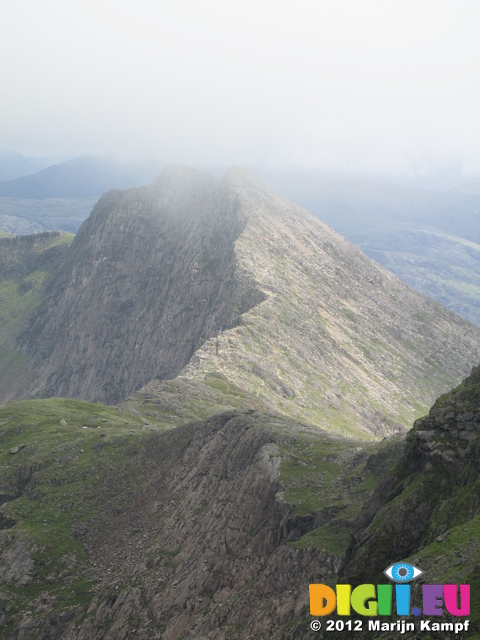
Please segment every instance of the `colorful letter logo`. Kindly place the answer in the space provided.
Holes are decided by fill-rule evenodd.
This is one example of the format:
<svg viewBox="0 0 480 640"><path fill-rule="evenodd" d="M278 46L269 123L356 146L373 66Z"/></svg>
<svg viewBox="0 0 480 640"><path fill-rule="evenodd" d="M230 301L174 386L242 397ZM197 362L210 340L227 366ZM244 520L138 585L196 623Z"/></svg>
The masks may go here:
<svg viewBox="0 0 480 640"><path fill-rule="evenodd" d="M417 607L411 608L410 604L411 590L410 582L424 573L422 570L406 562L398 562L389 566L384 572L389 579L395 583L395 591L396 613L400 616L421 616L443 616L443 605L452 616L470 616L470 585L440 584L422 584L423 611ZM393 588L388 584L379 585L367 584L359 585L352 590L351 585L345 584L336 585L336 590L324 584L310 584L310 609L311 615L318 617L330 615L336 608L338 616L350 616L352 608L355 613L364 616L390 616L392 612ZM458 592L460 588L460 605L458 599Z"/></svg>

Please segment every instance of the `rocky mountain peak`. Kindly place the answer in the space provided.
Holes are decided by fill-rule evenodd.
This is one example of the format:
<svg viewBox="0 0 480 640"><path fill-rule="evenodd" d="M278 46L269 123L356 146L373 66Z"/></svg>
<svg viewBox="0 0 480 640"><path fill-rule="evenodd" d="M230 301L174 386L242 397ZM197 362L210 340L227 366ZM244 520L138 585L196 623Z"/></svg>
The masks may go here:
<svg viewBox="0 0 480 640"><path fill-rule="evenodd" d="M428 472L434 465L434 461L438 459L441 465L447 467L450 478L455 470L455 475L464 475L466 461L476 458L475 465L480 467L480 453L477 449L480 432L480 412L479 408L480 388L480 366L473 369L471 374L456 388L440 397L431 409L427 416L416 422L410 436L410 446L407 450L405 462L407 470L415 472Z"/></svg>
<svg viewBox="0 0 480 640"><path fill-rule="evenodd" d="M222 178L184 167L171 165L148 187L111 191L102 196L49 283L43 304L37 307L17 343L33 364L35 383L21 394L72 396L115 404L153 379L162 380L176 379L202 384L217 375L226 381L226 389L236 388L255 402L280 413L347 435L368 437L405 429L441 391L457 382L480 356L480 330L414 292L309 213L280 196L238 167L233 167Z"/></svg>
<svg viewBox="0 0 480 640"><path fill-rule="evenodd" d="M118 401L155 376L170 378L175 376L204 341L235 322L237 316L264 298L250 280L238 277L233 245L242 228L236 197L215 177L181 167L170 167L150 187L109 192L103 196L77 235L50 297L23 338L29 352L49 352L48 362L36 360L40 371L39 392L43 394L77 395L97 400Z"/></svg>

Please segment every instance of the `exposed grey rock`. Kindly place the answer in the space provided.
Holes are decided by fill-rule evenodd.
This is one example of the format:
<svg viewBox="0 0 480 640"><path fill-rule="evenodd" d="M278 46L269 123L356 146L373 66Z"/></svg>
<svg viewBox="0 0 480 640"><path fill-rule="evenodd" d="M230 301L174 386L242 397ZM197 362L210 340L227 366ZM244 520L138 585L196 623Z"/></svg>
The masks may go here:
<svg viewBox="0 0 480 640"><path fill-rule="evenodd" d="M0 585L8 584L12 584L19 587L24 586L32 582L32 576L34 568L34 561L31 556L31 550L27 541L21 534L12 534L4 531L0 531L0 537L2 544L7 546L0 557Z"/></svg>
<svg viewBox="0 0 480 640"><path fill-rule="evenodd" d="M404 558L414 553L418 554L433 541L444 542L451 530L463 524L468 525L480 509L479 475L480 463L480 367L476 367L461 385L438 400L426 418L417 421L414 428L407 437L407 443L392 477L380 483L369 502L362 511L353 529L352 539L343 570L343 579L361 580L371 570L383 570L393 558ZM468 545L474 564L479 540L471 540ZM463 431L457 427L464 424L466 420L476 427L474 431ZM439 569L431 566L432 559L427 556L432 574ZM431 434L436 440L434 447L431 438L425 439L425 433ZM465 570L470 568L476 573L476 568L462 564ZM449 410L455 405L455 413Z"/></svg>
<svg viewBox="0 0 480 640"><path fill-rule="evenodd" d="M20 444L20 445L14 447L10 449L10 454L16 454L27 445L23 444Z"/></svg>

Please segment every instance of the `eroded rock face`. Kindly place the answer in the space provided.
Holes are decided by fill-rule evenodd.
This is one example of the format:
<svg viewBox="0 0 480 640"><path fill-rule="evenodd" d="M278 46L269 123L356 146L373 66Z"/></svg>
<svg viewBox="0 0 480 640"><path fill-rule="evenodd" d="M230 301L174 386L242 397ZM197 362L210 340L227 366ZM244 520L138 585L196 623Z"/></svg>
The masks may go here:
<svg viewBox="0 0 480 640"><path fill-rule="evenodd" d="M106 520L78 523L76 534L88 555L80 568L95 584L86 606L48 613L48 603L32 602L32 613L18 622L12 637L19 639L39 637L85 640L120 640L132 637L150 639L174 640L180 636L186 639L267 637L274 639L299 637L291 629L291 623L300 621L308 629L308 584L311 576L320 581L331 579L338 569L340 558L321 549L295 549L286 544L300 521L293 505L283 502L283 486L279 478L279 446L285 439L271 427L280 420L255 413L232 413L215 417L204 423L179 428L150 439L148 450L142 457L142 484L131 492L128 509L119 513L105 502ZM118 492L128 491L128 477L118 477Z"/></svg>
<svg viewBox="0 0 480 640"><path fill-rule="evenodd" d="M69 256L61 268L48 302L40 308L22 340L29 353L33 353L39 376L35 391L43 395L70 396L115 403L156 376L164 379L173 378L205 340L235 323L240 315L264 298L249 278L238 273L233 245L244 225L236 192L219 179L193 170L171 168L149 187L107 193L102 197L76 237Z"/></svg>
<svg viewBox="0 0 480 640"><path fill-rule="evenodd" d="M13 465L2 469L5 514L18 519L18 525L2 532L0 561L0 635L17 640L30 638L114 640L132 638L172 640L183 638L295 640L310 634L309 583L350 584L386 582L382 572L393 561L407 559L425 572L428 583L474 584L480 570L480 538L477 531L480 508L480 367L454 391L441 397L426 418L419 420L410 434L367 446L276 415L238 410L167 430L139 423L132 433L123 421L82 438L82 419L64 442L59 435L69 427L55 420L59 430L43 453L42 464L32 464L36 450L30 444L15 456L3 453ZM44 531L55 533L57 518L67 518L68 549L55 557ZM28 432L38 437L37 430L51 430L42 413L37 425L28 425ZM29 422L35 414L30 408L45 401L21 402ZM4 428L19 438L10 408ZM412 602L418 602L421 580L412 586ZM346 555L343 541L350 530L354 536ZM472 624L478 632L479 622L472 611ZM355 637L342 631L331 637ZM370 500L365 496L380 481ZM88 416L94 407L83 407ZM11 607L18 596L19 608ZM115 433L123 425L122 436Z"/></svg>
<svg viewBox="0 0 480 640"><path fill-rule="evenodd" d="M438 400L425 418L418 420L407 437L405 449L397 465L379 486L359 517L353 531L352 543L347 553L347 561L342 570L344 576L361 582L364 577L383 570L394 559L400 559L421 551L434 541L443 542L452 528L469 522L480 510L479 472L480 468L480 367L475 367L468 378L458 387Z"/></svg>
<svg viewBox="0 0 480 640"><path fill-rule="evenodd" d="M0 585L11 584L20 587L30 584L32 581L32 575L34 567L34 561L31 555L31 551L30 546L26 538L20 535L13 535L7 531L0 531L2 545L5 549L1 555L0 560Z"/></svg>

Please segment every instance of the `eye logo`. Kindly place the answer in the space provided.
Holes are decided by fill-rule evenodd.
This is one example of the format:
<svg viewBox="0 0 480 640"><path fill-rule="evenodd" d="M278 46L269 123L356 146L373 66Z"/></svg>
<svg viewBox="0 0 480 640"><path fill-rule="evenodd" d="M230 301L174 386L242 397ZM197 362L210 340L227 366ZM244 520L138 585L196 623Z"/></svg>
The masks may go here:
<svg viewBox="0 0 480 640"><path fill-rule="evenodd" d="M403 562L399 562L391 565L386 569L384 570L384 574L391 580L398 583L407 583L421 575L423 571L416 567L410 564Z"/></svg>
<svg viewBox="0 0 480 640"><path fill-rule="evenodd" d="M354 588L349 584L337 584L336 589L324 584L309 584L311 616L329 616L336 608L338 616L350 616L352 610L360 616L391 616L394 602L396 607L396 615L401 617L412 616L443 616L445 610L452 616L465 617L470 615L470 584L421 584L422 608L416 606L411 608L410 598L412 589L410 582L424 573L421 569L406 562L395 562L385 569L384 574L396 584L361 584ZM393 623L384 623L376 622L369 626L369 630L380 631L396 630L402 633L415 630L413 622L403 623L403 628L388 626L401 623L397 622ZM435 623L431 630L450 630L454 628L450 621L444 629L443 623ZM461 623L456 623L455 633L462 628L467 629L469 621L465 620L463 628ZM429 630L426 626L420 630ZM416 595L420 592L419 588Z"/></svg>

